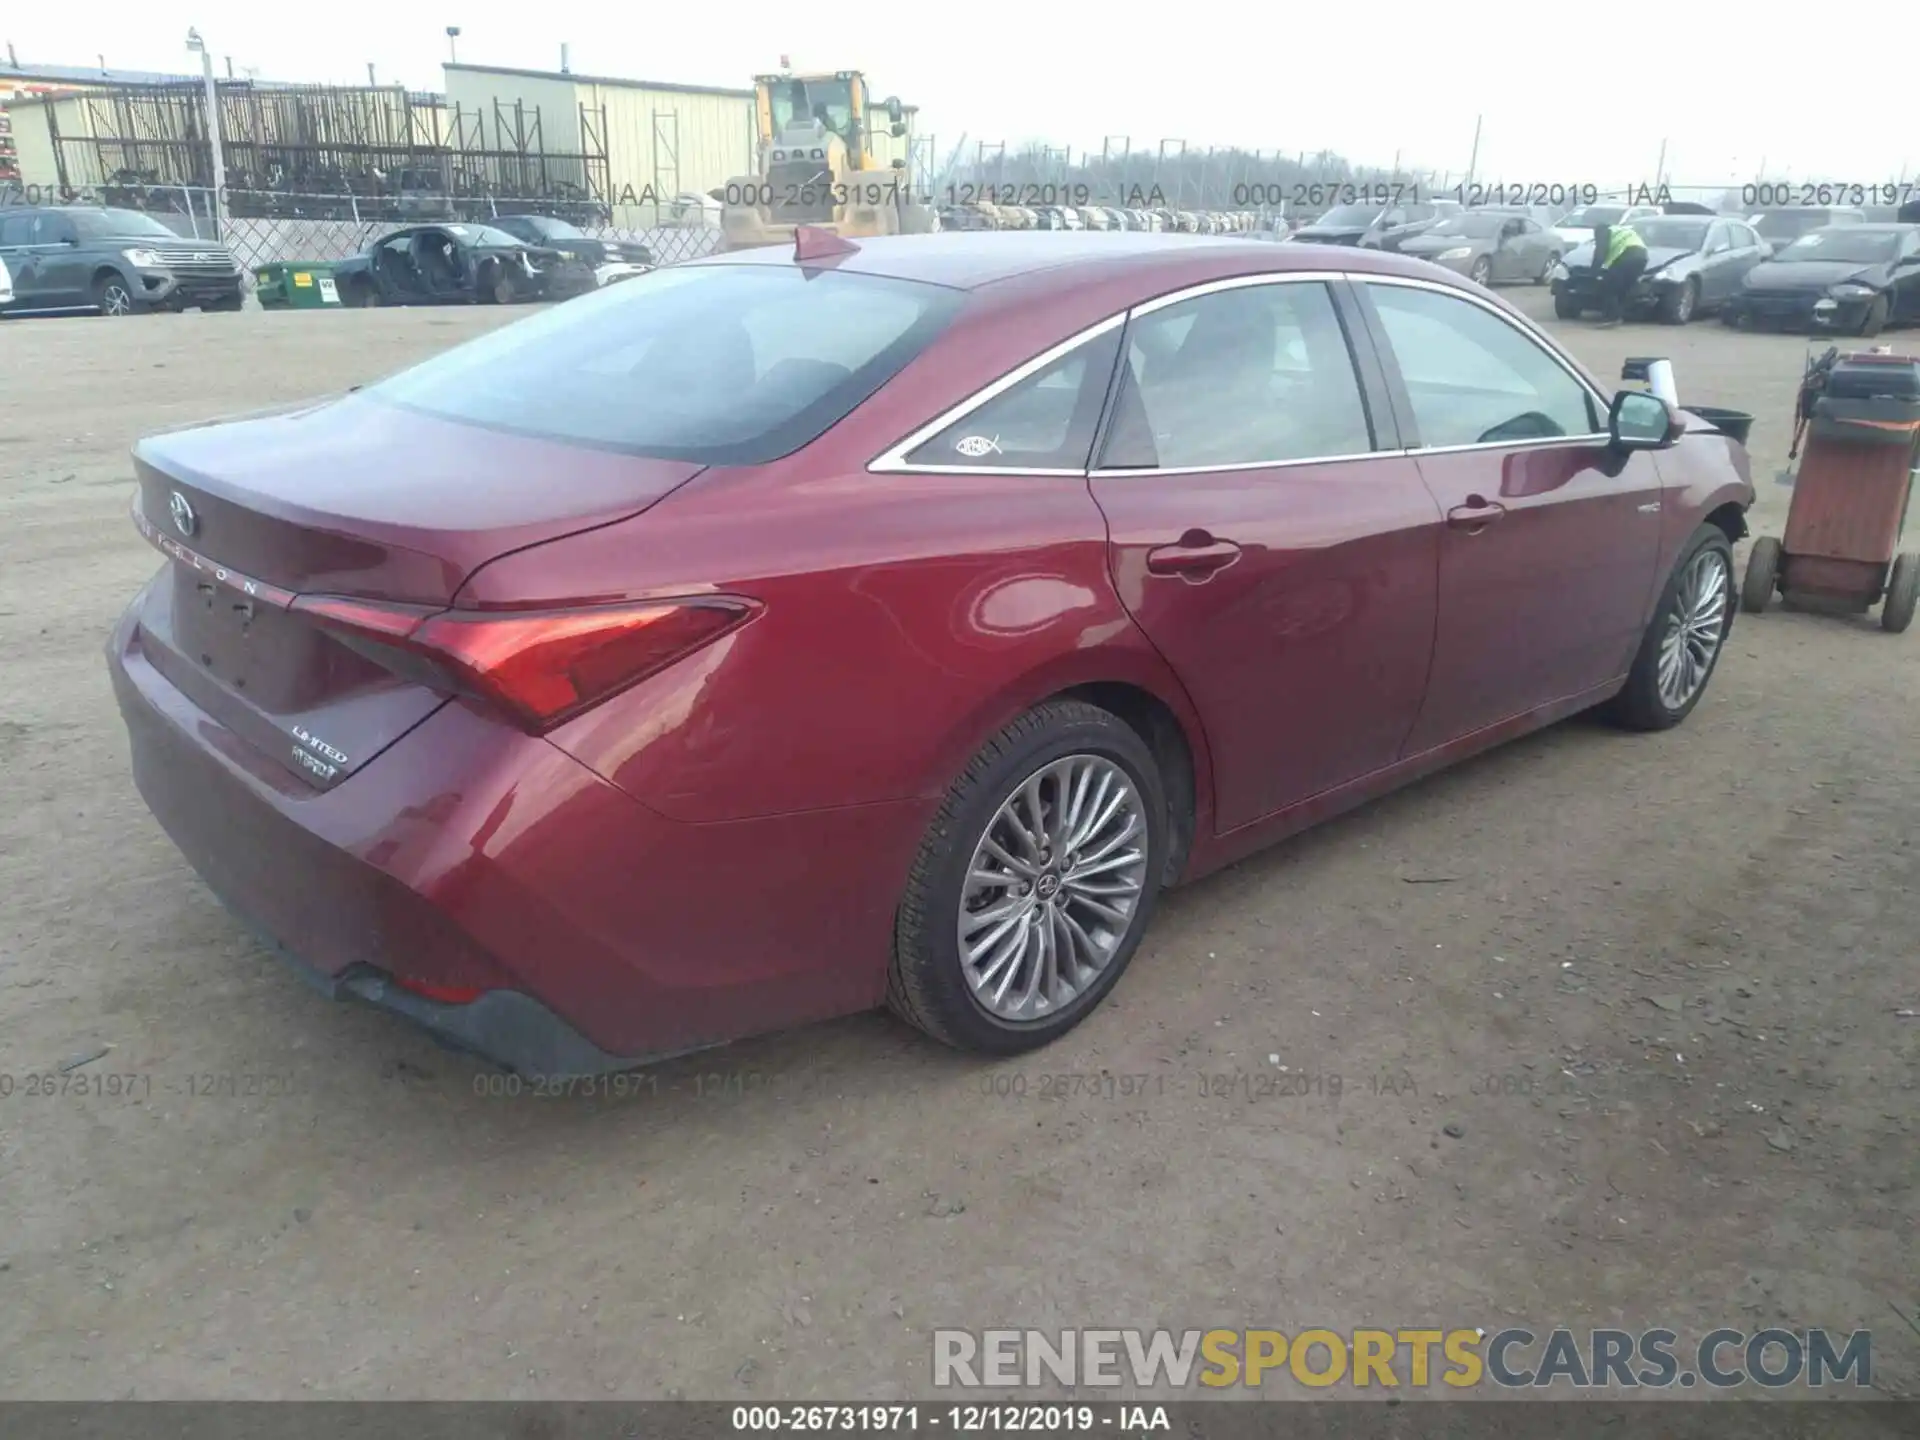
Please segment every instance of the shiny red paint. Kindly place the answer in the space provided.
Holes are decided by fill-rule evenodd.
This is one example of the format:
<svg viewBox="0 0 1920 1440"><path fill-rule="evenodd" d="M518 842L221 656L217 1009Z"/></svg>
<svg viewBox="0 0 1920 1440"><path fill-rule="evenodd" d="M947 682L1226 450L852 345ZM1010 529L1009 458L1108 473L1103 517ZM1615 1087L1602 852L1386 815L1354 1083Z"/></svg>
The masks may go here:
<svg viewBox="0 0 1920 1440"><path fill-rule="evenodd" d="M898 897L938 801L982 742L1040 700L1085 686L1135 714L1156 710L1183 739L1190 878L1447 763L1603 699L1618 687L1679 545L1709 513L1752 503L1744 452L1710 432L1629 460L1594 444L1406 455L1181 476L874 473L871 460L993 378L1127 306L1213 279L1288 268L1405 274L1483 294L1436 269L1374 252L1116 235L1009 235L867 240L837 268L926 279L972 292L957 321L898 376L816 441L768 465L713 469L508 437L356 398L154 438L137 449L140 523L170 559L121 620L109 656L142 794L196 869L254 927L328 977L368 967L403 977L427 1000L478 990L531 994L609 1057L657 1056L881 1003ZM497 705L399 674L306 615L315 598L468 615L733 595L756 606L750 620L538 736ZM175 489L197 510L198 535L175 540L165 530ZM206 573L227 570L270 591L236 629L241 590ZM794 264L791 254L748 252L711 263ZM1493 523L1448 514L1483 501L1505 512Z"/></svg>

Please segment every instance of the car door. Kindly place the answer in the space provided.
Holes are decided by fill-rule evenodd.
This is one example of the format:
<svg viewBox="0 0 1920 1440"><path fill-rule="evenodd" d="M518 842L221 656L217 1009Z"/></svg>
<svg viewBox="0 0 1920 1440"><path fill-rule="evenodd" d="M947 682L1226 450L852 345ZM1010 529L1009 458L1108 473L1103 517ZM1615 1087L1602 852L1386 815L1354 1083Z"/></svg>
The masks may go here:
<svg viewBox="0 0 1920 1440"><path fill-rule="evenodd" d="M0 210L0 261L4 261L11 276L15 309L32 309L36 303L38 256L28 242L35 216L29 212Z"/></svg>
<svg viewBox="0 0 1920 1440"><path fill-rule="evenodd" d="M1499 305L1427 283L1372 276L1360 285L1402 432L1445 520L1439 544L1438 615L1431 679L1406 751L1414 755L1535 709L1587 693L1625 676L1641 637L1658 564L1663 494L1658 468L1645 452L1624 455L1609 447L1601 398L1538 335Z"/></svg>
<svg viewBox="0 0 1920 1440"><path fill-rule="evenodd" d="M83 255L79 230L71 216L52 212L44 212L37 217L33 235L34 247L38 255L40 303L50 307L75 307L90 303L92 262Z"/></svg>
<svg viewBox="0 0 1920 1440"><path fill-rule="evenodd" d="M1920 321L1920 230L1902 233L1897 257L1891 273L1892 302L1891 317L1902 321Z"/></svg>
<svg viewBox="0 0 1920 1440"><path fill-rule="evenodd" d="M1723 221L1716 221L1708 226L1702 245L1702 258L1699 272L1701 279L1700 301L1704 306L1717 307L1739 286L1739 261L1730 225Z"/></svg>
<svg viewBox="0 0 1920 1440"><path fill-rule="evenodd" d="M1292 272L1217 282L1148 302L1131 312L1112 412L1089 482L1109 526L1113 580L1129 612L1176 672L1203 719L1215 777L1217 826L1224 833L1393 762L1420 707L1432 644L1439 515L1414 462L1402 456L1370 349L1338 277Z"/></svg>
<svg viewBox="0 0 1920 1440"><path fill-rule="evenodd" d="M1531 279L1537 276L1544 261L1543 257L1536 257L1528 237L1530 228L1537 229L1527 217L1512 217L1502 222L1500 238L1493 255L1493 274L1498 279L1509 282Z"/></svg>

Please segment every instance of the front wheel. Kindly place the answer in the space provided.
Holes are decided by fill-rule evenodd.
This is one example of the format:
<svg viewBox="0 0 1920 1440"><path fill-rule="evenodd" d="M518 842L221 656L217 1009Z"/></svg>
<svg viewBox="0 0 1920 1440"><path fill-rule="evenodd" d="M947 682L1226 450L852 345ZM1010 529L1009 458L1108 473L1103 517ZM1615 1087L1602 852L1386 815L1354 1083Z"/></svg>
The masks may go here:
<svg viewBox="0 0 1920 1440"><path fill-rule="evenodd" d="M1533 283L1537 285L1545 285L1550 282L1553 270L1560 260L1559 254L1550 252L1538 276L1535 277Z"/></svg>
<svg viewBox="0 0 1920 1440"><path fill-rule="evenodd" d="M1908 552L1896 557L1890 570L1880 618L1882 629L1890 633L1903 633L1912 622L1920 595L1920 554Z"/></svg>
<svg viewBox="0 0 1920 1440"><path fill-rule="evenodd" d="M1491 275L1491 264L1489 258L1484 255L1475 259L1470 266L1469 277L1473 282L1482 286L1489 286Z"/></svg>
<svg viewBox="0 0 1920 1440"><path fill-rule="evenodd" d="M1700 287L1697 279L1689 278L1676 290L1670 290L1661 298L1660 311L1661 319L1668 324L1684 325L1691 321L1698 307Z"/></svg>
<svg viewBox="0 0 1920 1440"><path fill-rule="evenodd" d="M1577 321L1582 317L1583 311L1582 305L1564 292L1554 297L1554 313L1560 319Z"/></svg>
<svg viewBox="0 0 1920 1440"><path fill-rule="evenodd" d="M127 281L117 274L102 275L96 282L93 291L93 300L102 315L116 317L134 314L140 308Z"/></svg>
<svg viewBox="0 0 1920 1440"><path fill-rule="evenodd" d="M1882 295L1876 297L1868 308L1857 331L1858 335L1864 338L1877 336L1887 323L1890 313L1889 297Z"/></svg>
<svg viewBox="0 0 1920 1440"><path fill-rule="evenodd" d="M1110 713L1078 700L1053 700L1008 725L974 756L935 815L915 862L896 916L895 952L888 979L888 1005L901 1017L948 1045L990 1054L1011 1055L1044 1045L1079 1024L1118 982L1150 918L1166 866L1168 819L1162 782L1152 752L1134 729Z"/></svg>
<svg viewBox="0 0 1920 1440"><path fill-rule="evenodd" d="M1626 728L1647 731L1670 729L1684 720L1702 697L1722 652L1733 622L1731 542L1717 526L1702 525L1687 544L1666 586L1622 691L1609 704L1610 717Z"/></svg>

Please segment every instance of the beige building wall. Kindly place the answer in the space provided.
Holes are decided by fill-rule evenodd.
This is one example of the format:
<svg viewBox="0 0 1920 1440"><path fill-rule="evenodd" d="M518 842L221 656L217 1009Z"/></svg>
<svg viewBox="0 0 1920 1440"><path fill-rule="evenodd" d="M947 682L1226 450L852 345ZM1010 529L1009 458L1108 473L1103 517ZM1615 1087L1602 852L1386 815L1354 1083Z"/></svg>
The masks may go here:
<svg viewBox="0 0 1920 1440"><path fill-rule="evenodd" d="M50 109L61 135L70 139L90 136L88 110L76 97L50 98L9 101L8 106L22 186L52 191L61 184L48 117ZM67 166L66 185L75 190L94 188L105 183L91 147L68 146L66 150Z"/></svg>
<svg viewBox="0 0 1920 1440"><path fill-rule="evenodd" d="M596 83L579 87L590 114L604 105L615 224L638 227L657 223L656 206L669 205L681 193L705 193L754 170L753 104L750 92L680 90L654 86L619 86Z"/></svg>

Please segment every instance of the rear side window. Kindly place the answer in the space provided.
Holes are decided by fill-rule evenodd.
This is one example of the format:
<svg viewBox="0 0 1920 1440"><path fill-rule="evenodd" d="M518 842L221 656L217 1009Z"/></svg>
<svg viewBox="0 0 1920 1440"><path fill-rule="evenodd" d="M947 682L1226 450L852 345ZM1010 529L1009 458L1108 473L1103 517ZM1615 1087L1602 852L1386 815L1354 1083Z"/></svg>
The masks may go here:
<svg viewBox="0 0 1920 1440"><path fill-rule="evenodd" d="M1370 426L1347 341L1325 284L1293 282L1234 288L1206 294L1136 317L1128 326L1128 353L1115 413L1101 459L1102 469L1202 468L1262 464L1363 454L1373 449Z"/></svg>
<svg viewBox="0 0 1920 1440"><path fill-rule="evenodd" d="M906 462L921 466L959 466L984 469L1081 470L1086 466L1119 343L1117 328L1089 340L1002 392L909 453Z"/></svg>
<svg viewBox="0 0 1920 1440"><path fill-rule="evenodd" d="M636 277L463 344L362 392L367 396L449 419L536 436L703 464L755 464L778 458L819 437L900 370L948 325L965 296L957 290L887 278L762 264L678 266Z"/></svg>

